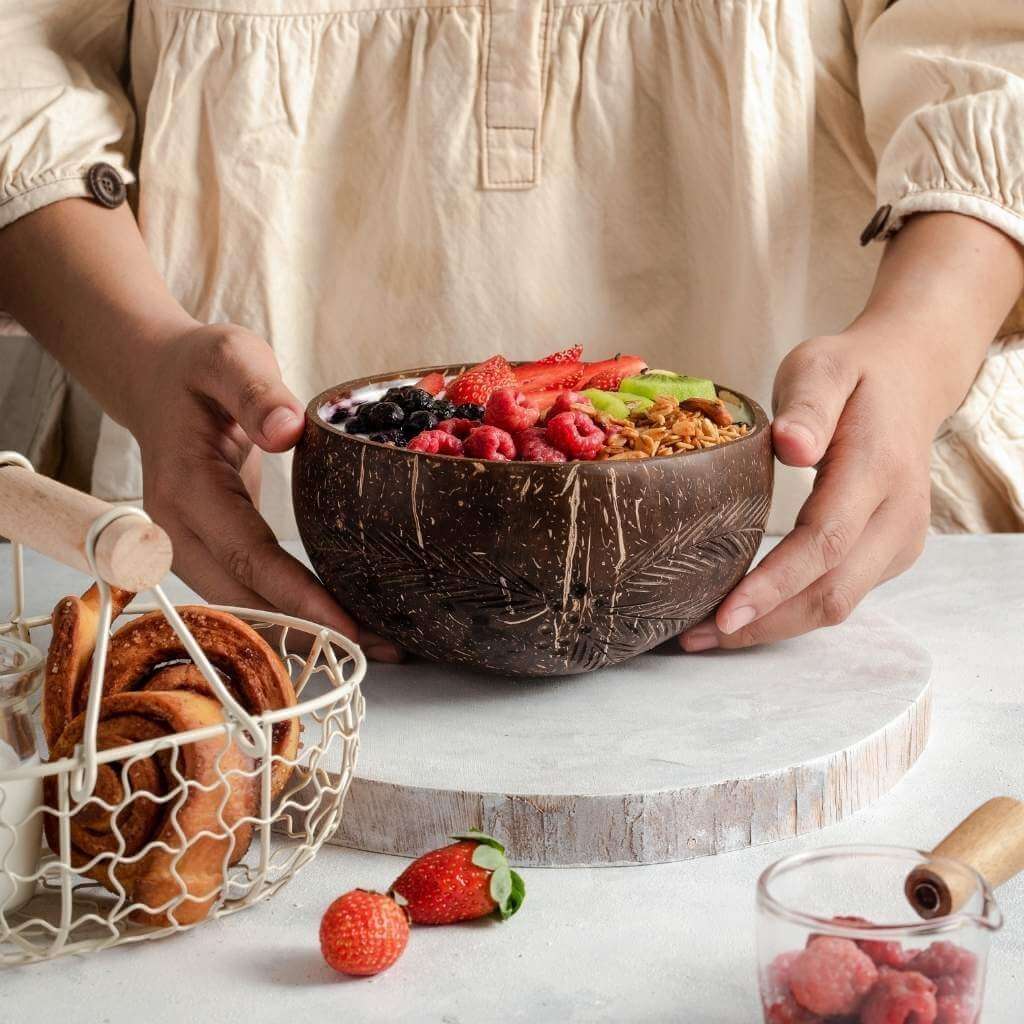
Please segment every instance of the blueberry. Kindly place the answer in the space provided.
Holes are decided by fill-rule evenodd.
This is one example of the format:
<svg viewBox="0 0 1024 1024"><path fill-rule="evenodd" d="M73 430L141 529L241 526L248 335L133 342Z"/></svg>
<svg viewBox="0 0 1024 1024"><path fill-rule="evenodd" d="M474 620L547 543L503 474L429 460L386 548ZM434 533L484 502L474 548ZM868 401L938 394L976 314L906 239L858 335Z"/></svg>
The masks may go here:
<svg viewBox="0 0 1024 1024"><path fill-rule="evenodd" d="M406 422L407 430L417 433L436 428L439 421L437 416L432 412L422 409L413 412L409 415Z"/></svg>
<svg viewBox="0 0 1024 1024"><path fill-rule="evenodd" d="M386 391L381 400L387 402L393 402L397 404L401 403L403 393L406 389L402 387L392 387Z"/></svg>
<svg viewBox="0 0 1024 1024"><path fill-rule="evenodd" d="M447 400L441 399L432 401L433 411L439 420L442 420L454 418L456 414L456 408L454 404Z"/></svg>
<svg viewBox="0 0 1024 1024"><path fill-rule="evenodd" d="M402 430L388 430L373 433L369 435L368 439L375 442L387 444L400 444L404 439Z"/></svg>
<svg viewBox="0 0 1024 1024"><path fill-rule="evenodd" d="M484 413L484 406L475 404L463 404L455 407L454 412L454 418L468 419L473 420L482 420Z"/></svg>
<svg viewBox="0 0 1024 1024"><path fill-rule="evenodd" d="M349 409L340 406L332 409L327 418L329 423L336 425L346 422L351 416Z"/></svg>
<svg viewBox="0 0 1024 1024"><path fill-rule="evenodd" d="M404 419L405 414L400 406L392 402L381 401L370 406L366 413L368 420L373 427L380 429L399 426Z"/></svg>
<svg viewBox="0 0 1024 1024"><path fill-rule="evenodd" d="M346 432L352 434L368 434L373 428L368 419L365 415L357 415L347 420L344 426Z"/></svg>

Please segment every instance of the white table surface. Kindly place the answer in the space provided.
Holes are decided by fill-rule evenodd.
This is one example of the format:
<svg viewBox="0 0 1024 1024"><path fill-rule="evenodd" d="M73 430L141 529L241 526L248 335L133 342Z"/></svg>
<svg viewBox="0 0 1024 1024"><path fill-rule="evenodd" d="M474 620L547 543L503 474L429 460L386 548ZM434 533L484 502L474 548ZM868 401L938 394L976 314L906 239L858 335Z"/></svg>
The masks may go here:
<svg viewBox="0 0 1024 1024"><path fill-rule="evenodd" d="M373 979L342 979L322 964L317 947L318 920L331 898L355 886L385 889L406 863L401 859L328 847L287 888L262 905L166 941L0 971L0 1020L28 1024L65 1020L83 1024L159 1024L163 1022L420 1021L461 1024L495 1021L667 1021L750 1024L760 1020L755 984L753 913L754 884L762 869L781 855L828 844L886 842L930 846L974 806L996 794L1024 795L1024 536L933 538L916 567L869 598L871 607L887 613L913 632L933 655L934 713L932 740L919 762L890 795L846 822L814 835L738 853L675 864L625 868L525 870L529 898L519 915L504 925L488 922L414 931L405 955L392 970ZM1023 875L999 891L1008 924L994 939L984 1024L1019 1024L1024 1018L1024 880ZM82 578L29 555L34 610L47 608L60 593L79 591ZM9 553L0 550L0 579L6 579Z"/></svg>

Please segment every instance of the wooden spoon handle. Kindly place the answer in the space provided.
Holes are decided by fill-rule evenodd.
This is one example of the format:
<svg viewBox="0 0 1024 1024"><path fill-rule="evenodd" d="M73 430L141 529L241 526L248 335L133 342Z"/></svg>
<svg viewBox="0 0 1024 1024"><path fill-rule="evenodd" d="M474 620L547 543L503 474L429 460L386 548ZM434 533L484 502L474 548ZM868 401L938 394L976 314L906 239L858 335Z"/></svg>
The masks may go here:
<svg viewBox="0 0 1024 1024"><path fill-rule="evenodd" d="M996 797L981 805L936 846L932 852L935 856L952 858L973 867L994 889L1024 869L1024 803L1008 797ZM975 889L967 875L949 870L939 863L921 865L907 876L904 893L921 918L930 919L956 912L972 894Z"/></svg>
<svg viewBox="0 0 1024 1024"><path fill-rule="evenodd" d="M0 467L0 534L85 573L92 573L85 551L86 538L93 521L114 508L110 504L16 465ZM134 516L125 516L108 524L98 536L95 547L96 566L101 577L112 585L134 592L146 589L158 583L171 570L172 550L168 536L159 526Z"/></svg>

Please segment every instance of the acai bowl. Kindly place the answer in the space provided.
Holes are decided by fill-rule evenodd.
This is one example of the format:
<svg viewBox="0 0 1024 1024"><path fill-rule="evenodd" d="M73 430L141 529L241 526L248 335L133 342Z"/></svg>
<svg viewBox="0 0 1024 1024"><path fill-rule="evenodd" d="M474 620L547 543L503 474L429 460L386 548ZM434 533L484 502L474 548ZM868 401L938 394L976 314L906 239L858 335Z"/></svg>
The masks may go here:
<svg viewBox="0 0 1024 1024"><path fill-rule="evenodd" d="M293 497L299 531L314 568L333 595L362 624L419 656L513 676L556 676L591 671L642 654L709 616L748 569L763 535L771 498L773 467L769 423L758 403L706 380L647 369L636 356L583 364L575 348L533 364L422 367L356 379L327 389L311 401L293 467ZM398 405L402 414L373 411L380 404Z"/></svg>

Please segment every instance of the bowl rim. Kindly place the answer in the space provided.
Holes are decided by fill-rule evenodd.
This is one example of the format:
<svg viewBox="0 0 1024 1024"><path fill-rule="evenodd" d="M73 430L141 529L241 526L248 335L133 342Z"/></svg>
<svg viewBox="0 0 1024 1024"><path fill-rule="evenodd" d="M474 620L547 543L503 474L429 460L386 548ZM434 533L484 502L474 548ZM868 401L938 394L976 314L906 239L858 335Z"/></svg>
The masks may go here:
<svg viewBox="0 0 1024 1024"><path fill-rule="evenodd" d="M306 422L354 443L378 449L385 449L411 457L423 457L464 464L468 462L487 462L488 467L543 467L553 469L560 467L584 465L614 466L619 464L606 460L596 462L592 460L569 460L565 463L559 463L519 460L504 462L471 459L467 457L411 451L406 448L399 448L348 433L321 418L317 411L333 397L370 385L411 377L422 377L434 372L448 373L459 372L474 364L455 363L420 367L374 374L341 382L323 390L307 403L305 411ZM761 405L737 389L715 382L716 391L725 390L743 400L754 413L754 425L746 435L724 444L708 448L680 452L657 458L656 463L671 462L678 459L708 456L712 453L750 443L769 427L769 420ZM651 460L623 460L621 465L632 465L638 461L647 462ZM524 365L524 361L510 361L513 366Z"/></svg>

